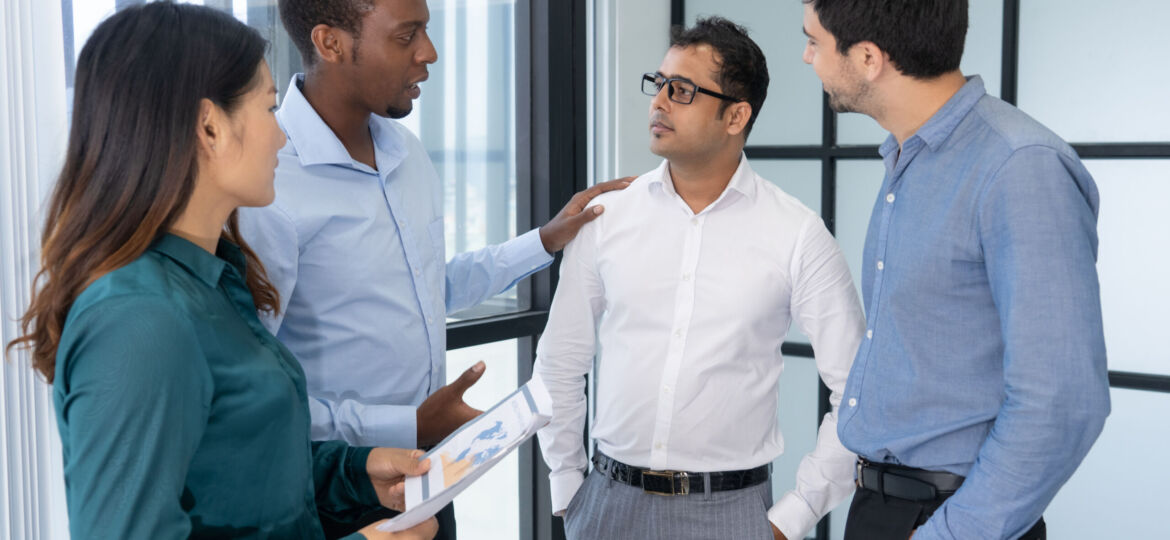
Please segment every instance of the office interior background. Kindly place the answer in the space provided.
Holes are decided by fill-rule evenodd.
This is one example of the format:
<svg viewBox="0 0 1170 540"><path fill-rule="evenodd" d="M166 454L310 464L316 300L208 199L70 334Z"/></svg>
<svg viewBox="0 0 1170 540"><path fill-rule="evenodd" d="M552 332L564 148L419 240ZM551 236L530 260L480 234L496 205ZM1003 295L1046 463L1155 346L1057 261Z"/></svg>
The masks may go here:
<svg viewBox="0 0 1170 540"><path fill-rule="evenodd" d="M884 171L876 150L886 134L866 116L831 113L813 70L802 63L801 0L430 0L430 32L440 56L413 114L401 121L421 138L444 181L448 255L499 242L547 221L573 193L591 183L652 170L660 160L648 152L647 99L639 90L640 74L656 69L668 44L668 26L715 13L746 25L766 54L772 79L769 96L746 150L756 171L819 212L839 241L857 281L868 214ZM1101 194L1099 263L1113 409L1100 440L1045 513L1052 539L1170 538L1164 495L1170 480L1166 459L1170 438L1170 357L1163 333L1170 327L1167 247L1170 243L1170 70L1163 54L1170 49L1170 3L1163 0L970 0L970 24L962 70L983 76L988 92L1020 107L1073 144L1096 179ZM42 220L40 212L60 164L68 127L75 60L88 35L104 17L136 0L4 0L0 13L0 114L4 119L0 139L0 342L10 342L29 298ZM60 449L48 386L34 376L22 352L2 363L0 382L0 538L68 538ZM483 358L487 373L466 397L473 406L486 407L530 377L534 350L557 282L554 266L474 310L451 314L448 329L450 376ZM560 521L549 513L547 471L531 441L456 499L460 538L494 540L563 538ZM774 463L774 496L791 489L798 460L813 447L817 425L827 406L806 338L794 329L784 347L786 368L780 384L778 408L787 450ZM268 60L282 96L301 61L279 22L275 0L194 0L230 12L269 39ZM813 533L818 540L842 538L845 505L826 518Z"/></svg>

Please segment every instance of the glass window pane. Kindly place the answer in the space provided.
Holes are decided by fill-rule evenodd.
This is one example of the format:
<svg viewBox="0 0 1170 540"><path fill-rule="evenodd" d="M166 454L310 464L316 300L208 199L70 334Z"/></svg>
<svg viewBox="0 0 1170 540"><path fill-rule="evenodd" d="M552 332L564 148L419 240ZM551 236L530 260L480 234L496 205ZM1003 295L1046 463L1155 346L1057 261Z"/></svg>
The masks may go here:
<svg viewBox="0 0 1170 540"><path fill-rule="evenodd" d="M765 179L781 188L784 192L798 199L803 204L819 214L821 209L821 162L817 160L787 160L754 158L750 160L751 166L756 173Z"/></svg>
<svg viewBox="0 0 1170 540"><path fill-rule="evenodd" d="M861 293L862 259L865 237L871 212L884 177L885 171L883 163L877 160L841 160L837 164L836 237L848 264L859 294Z"/></svg>
<svg viewBox="0 0 1170 540"><path fill-rule="evenodd" d="M766 57L770 76L769 93L747 144L757 146L818 144L821 139L822 98L821 85L814 72L801 59L806 37L802 34L803 5L800 1L748 0L730 2L719 0L687 0L684 5L689 25L701 16L720 15L746 27Z"/></svg>
<svg viewBox="0 0 1170 540"><path fill-rule="evenodd" d="M1170 20L1170 3L1163 0L1132 0L1124 2L1102 2L1095 0L1030 0L1021 3L1019 81L1019 103L1022 108L1067 140L1079 142L1164 141L1170 138L1170 109L1165 88L1170 87L1170 70L1165 69L1164 52L1170 48L1170 34L1166 30L1166 22Z"/></svg>
<svg viewBox="0 0 1170 540"><path fill-rule="evenodd" d="M1057 495L1044 514L1049 538L1137 538L1149 539L1170 537L1170 528L1166 521L1166 503L1163 494L1170 479L1170 473L1166 466L1166 449L1170 444L1170 423L1165 420L1165 411L1170 410L1170 394L1117 388L1111 390L1112 411L1099 438L1077 471Z"/></svg>
<svg viewBox="0 0 1170 540"><path fill-rule="evenodd" d="M446 245L448 257L506 241L516 235L516 177L515 4L514 0L445 0L430 2L431 22L428 29L439 55L413 113L401 121L417 133L427 149L444 184ZM452 315L455 319L466 319L525 309L527 305L518 291L526 285L521 284L474 308Z"/></svg>
<svg viewBox="0 0 1170 540"><path fill-rule="evenodd" d="M821 162L817 160L781 160L753 159L750 164L756 173L779 187L786 193L795 197L819 215L821 207ZM794 323L791 327L786 342L807 344L811 341Z"/></svg>
<svg viewBox="0 0 1170 540"><path fill-rule="evenodd" d="M989 94L996 96L1000 96L1002 56L1003 2L985 0L970 2L969 13L969 25L961 67L962 72L966 75L980 75ZM881 144L889 133L869 117L861 114L850 113L838 115L838 143L844 145Z"/></svg>
<svg viewBox="0 0 1170 540"><path fill-rule="evenodd" d="M454 499L458 537L488 540L515 540L520 538L519 521L519 454L514 451ZM466 392L465 401L474 408L486 410L517 388L518 359L517 340L510 340L450 351L447 354L447 376L449 384L478 361L483 360L487 367L481 379Z"/></svg>
<svg viewBox="0 0 1170 540"><path fill-rule="evenodd" d="M1101 205L1098 223L1099 245L1098 264L1109 369L1170 375L1170 361L1164 351L1164 331L1170 324L1170 314L1151 305L1151 299L1170 300L1170 282L1165 277L1165 270L1170 264L1170 256L1164 248L1170 236L1170 160L1092 160L1084 162L1098 183Z"/></svg>

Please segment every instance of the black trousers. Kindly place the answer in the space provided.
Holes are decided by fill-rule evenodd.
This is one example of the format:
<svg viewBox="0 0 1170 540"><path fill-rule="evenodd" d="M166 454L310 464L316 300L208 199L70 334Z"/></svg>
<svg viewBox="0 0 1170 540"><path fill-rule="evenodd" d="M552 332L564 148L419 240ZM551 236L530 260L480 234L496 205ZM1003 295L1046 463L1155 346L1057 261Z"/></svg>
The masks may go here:
<svg viewBox="0 0 1170 540"><path fill-rule="evenodd" d="M912 501L889 496L885 496L867 489L858 489L850 506L844 536L845 540L907 540L913 530L925 523L946 498L941 498L930 501ZM1019 540L1046 540L1046 526L1042 518Z"/></svg>
<svg viewBox="0 0 1170 540"><path fill-rule="evenodd" d="M389 509L382 508L363 515L357 522L343 523L335 522L323 516L321 519L327 540L335 540L354 533L362 528L380 520L394 517L400 513ZM456 540L456 524L453 503L446 506L436 514L439 527L435 540Z"/></svg>

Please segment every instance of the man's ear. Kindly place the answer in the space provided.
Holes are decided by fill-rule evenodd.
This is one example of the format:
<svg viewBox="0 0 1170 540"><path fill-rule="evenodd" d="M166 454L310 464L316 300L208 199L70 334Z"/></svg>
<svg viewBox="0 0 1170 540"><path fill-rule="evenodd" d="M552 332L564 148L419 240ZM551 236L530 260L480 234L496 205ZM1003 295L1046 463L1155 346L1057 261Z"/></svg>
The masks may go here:
<svg viewBox="0 0 1170 540"><path fill-rule="evenodd" d="M352 59L353 36L348 32L323 24L319 24L311 30L311 37L316 53L320 59L328 63L341 64L347 59Z"/></svg>
<svg viewBox="0 0 1170 540"><path fill-rule="evenodd" d="M888 70L893 69L888 53L882 50L875 44L869 41L863 41L855 44L850 51L849 60L855 63L855 67L868 81L873 82Z"/></svg>
<svg viewBox="0 0 1170 540"><path fill-rule="evenodd" d="M222 149L223 143L226 133L225 117L221 108L214 104L211 100L204 98L200 102L196 132L200 153L210 157L216 155L217 146Z"/></svg>
<svg viewBox="0 0 1170 540"><path fill-rule="evenodd" d="M753 115L752 107L749 103L741 101L730 105L724 112L725 118L727 121L727 133L730 135L737 135L745 131L749 122Z"/></svg>

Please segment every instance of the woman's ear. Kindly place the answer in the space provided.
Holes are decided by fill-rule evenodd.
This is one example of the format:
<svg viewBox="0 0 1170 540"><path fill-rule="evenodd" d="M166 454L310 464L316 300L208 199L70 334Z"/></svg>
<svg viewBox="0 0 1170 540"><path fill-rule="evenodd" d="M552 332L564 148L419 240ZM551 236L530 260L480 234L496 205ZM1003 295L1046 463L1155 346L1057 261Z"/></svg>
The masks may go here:
<svg viewBox="0 0 1170 540"><path fill-rule="evenodd" d="M221 109L208 99L204 98L200 101L199 118L196 127L196 135L199 141L199 147L202 153L209 157L216 156L217 143L222 147L222 141L225 131L223 123L224 118Z"/></svg>

